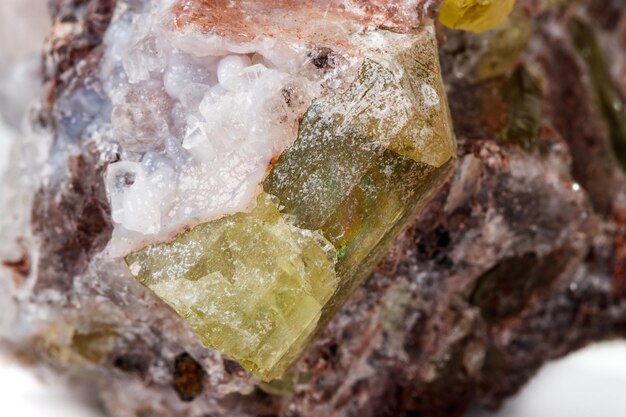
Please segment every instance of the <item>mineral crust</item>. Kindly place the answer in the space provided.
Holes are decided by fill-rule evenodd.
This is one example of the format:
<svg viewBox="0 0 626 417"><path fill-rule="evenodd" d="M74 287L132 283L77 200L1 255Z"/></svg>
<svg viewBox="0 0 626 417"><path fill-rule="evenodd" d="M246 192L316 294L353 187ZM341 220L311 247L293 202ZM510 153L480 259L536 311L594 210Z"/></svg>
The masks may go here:
<svg viewBox="0 0 626 417"><path fill-rule="evenodd" d="M46 375L55 374L95 396L112 417L301 416L461 416L470 405L496 406L519 389L545 360L559 357L592 341L623 336L626 329L624 125L626 11L620 1L518 1L509 18L489 32L471 33L450 30L433 23L438 1L390 1L285 2L53 0L49 7L54 22L45 44L44 64L11 71L23 57L11 47L37 51L38 47L2 41L1 80L19 80L30 96L42 95L20 125L15 94L0 93L0 111L17 139L3 185L0 254L0 338L5 349ZM458 145L455 173L415 217L451 164L448 101ZM385 258L364 282L359 282L388 247ZM263 384L249 370L266 379L282 373L281 380ZM411 227L392 239L408 220ZM305 354L287 369L303 348Z"/></svg>

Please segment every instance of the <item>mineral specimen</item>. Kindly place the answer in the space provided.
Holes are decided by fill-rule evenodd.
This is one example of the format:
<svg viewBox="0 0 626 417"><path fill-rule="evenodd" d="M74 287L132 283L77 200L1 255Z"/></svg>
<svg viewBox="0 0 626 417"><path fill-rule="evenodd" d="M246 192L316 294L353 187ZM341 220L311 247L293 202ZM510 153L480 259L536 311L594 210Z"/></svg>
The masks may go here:
<svg viewBox="0 0 626 417"><path fill-rule="evenodd" d="M320 8L313 2L296 11L280 4L268 7L262 2L220 6L226 15L233 15L224 28L219 18L203 12L204 3L196 1L153 10L142 16L130 11L114 20L104 43L109 47L104 66L113 105L111 125L113 140L120 144L120 161L108 165L107 186L115 226L110 247L140 248L143 243L175 238L126 255L131 272L185 318L206 345L226 353L265 380L279 378L373 268L395 236L420 209L453 166L454 141L441 78L433 23L427 21L407 34L368 28L344 9ZM267 13L299 19L307 17L310 34L290 25L264 26ZM154 106L138 107L134 98L158 93ZM320 36L319 29L329 34L339 24L347 33ZM198 225L189 232L177 237L179 229ZM171 128L164 119L165 111L174 119ZM154 122L164 125L154 132ZM254 203L262 187L264 194Z"/></svg>
<svg viewBox="0 0 626 417"><path fill-rule="evenodd" d="M2 187L0 234L0 337L4 348L49 376L51 370L97 397L112 417L301 416L460 416L472 404L495 406L518 389L545 360L557 357L592 341L625 334L626 180L623 169L626 14L622 2L611 0L579 2L520 0L506 21L506 2L482 3L485 21L470 13L458 19L474 32L501 23L486 33L464 33L432 24L447 7L434 0L241 1L213 0L51 0L52 27L45 43L43 65L22 53L39 50L37 43L11 42L11 16L0 32L0 111L17 139ZM5 0L0 12L21 10L25 0ZM25 101L39 93L41 97L22 120ZM447 103L459 145L455 159ZM363 279L386 250L387 254L367 279ZM412 226L393 239L409 220Z"/></svg>

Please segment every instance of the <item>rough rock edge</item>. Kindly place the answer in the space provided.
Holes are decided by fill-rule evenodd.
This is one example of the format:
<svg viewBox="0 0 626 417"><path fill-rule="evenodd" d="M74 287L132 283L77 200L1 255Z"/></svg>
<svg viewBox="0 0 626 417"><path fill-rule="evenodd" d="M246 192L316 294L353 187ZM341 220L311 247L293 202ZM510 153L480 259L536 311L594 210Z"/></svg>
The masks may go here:
<svg viewBox="0 0 626 417"><path fill-rule="evenodd" d="M626 325L624 221L626 217L624 176L610 148L607 130L595 107L586 66L562 29L577 11L574 7L546 13L536 20L538 31L523 61L543 76L544 113L537 145L531 153L497 141L491 123L483 123L494 109L482 102L498 84L456 78L450 70L446 74L462 158L455 178L399 242L376 272L337 316L297 367L309 377L298 381L293 398L285 399L249 389L247 383L225 395L211 379L216 361L223 360L219 369L235 379L248 380L248 375L233 362L199 349L192 338L180 340L180 346L192 354L157 347L174 330L167 327L152 330L153 342L144 333L115 347L101 366L112 371L78 374L78 381L100 387L100 397L113 416L152 411L152 415L185 415L332 416L445 416L460 415L471 402L495 406L518 389L546 359L557 358L594 340L623 336ZM68 288L64 261L79 244L81 253L69 266L80 275L102 243L92 236L107 236L108 208L102 205L100 170L106 159L84 147L80 156L68 157L69 175L40 191L33 219L44 249L36 289ZM105 27L88 22L105 22L113 2L89 1L54 1L51 8L58 24L78 25L71 38L52 35L47 53L48 105L39 121L54 132L58 118L54 106L73 85L89 82L89 69L99 60L98 44ZM608 0L591 15L608 37L624 26L624 10ZM50 219L66 222L68 213L79 219L63 226L75 232L51 246ZM153 369L156 362L166 362L162 369L171 369L171 380L154 381ZM37 346L23 349L43 363L50 363L50 352ZM125 402L121 391L129 386L143 393L139 399ZM165 322L178 323L163 305L153 305ZM441 55L444 69L459 51ZM60 206L47 205L59 191L62 196ZM18 264L8 264L21 274L28 270ZM166 406L155 407L164 394ZM199 371L197 364L208 370L208 375Z"/></svg>

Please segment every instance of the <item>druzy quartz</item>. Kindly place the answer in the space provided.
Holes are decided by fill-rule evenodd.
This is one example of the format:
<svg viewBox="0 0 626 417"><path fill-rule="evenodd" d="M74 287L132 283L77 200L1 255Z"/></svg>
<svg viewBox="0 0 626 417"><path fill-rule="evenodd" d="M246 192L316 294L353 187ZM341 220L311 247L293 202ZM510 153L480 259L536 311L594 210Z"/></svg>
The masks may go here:
<svg viewBox="0 0 626 417"><path fill-rule="evenodd" d="M115 37L133 37L130 45L140 45L139 54L110 53L105 70L114 74L122 68L125 75L109 87L119 98L120 118L129 118L135 127L146 113L128 114L125 104L140 85L167 99L180 126L176 132L133 132L128 141L130 151L108 169L107 182L116 226L108 249L124 256L132 274L187 321L205 345L226 353L263 380L279 378L376 265L393 239L418 212L454 166L455 145L440 70L433 22L426 20L419 26L403 19L392 22L396 26L385 30L344 4L322 8L316 1L305 2L296 11L287 4L209 2L197 0L176 2L151 16L175 16L170 20L143 22L147 30L128 34L123 21L109 31L110 42L116 43ZM165 92L151 85L160 71L165 82ZM160 150L154 153L146 143L161 140Z"/></svg>

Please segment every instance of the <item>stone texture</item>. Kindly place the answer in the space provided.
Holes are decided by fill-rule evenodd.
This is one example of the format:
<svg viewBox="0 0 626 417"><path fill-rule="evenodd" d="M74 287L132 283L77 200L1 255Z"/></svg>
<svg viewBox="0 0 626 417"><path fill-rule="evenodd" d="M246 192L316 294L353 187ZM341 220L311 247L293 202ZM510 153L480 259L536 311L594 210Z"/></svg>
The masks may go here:
<svg viewBox="0 0 626 417"><path fill-rule="evenodd" d="M14 168L16 181L5 181L5 189L18 208L30 207L37 192L32 218L23 220L24 211L2 206L14 221L3 227L3 267L0 301L4 314L0 334L8 348L82 386L91 387L111 415L118 416L460 416L472 403L495 407L517 391L547 359L557 358L592 341L623 336L626 329L625 179L620 154L620 126L623 114L626 11L620 1L553 2L521 1L516 30L522 33L526 24L533 28L523 43L516 36L510 45L520 52L498 57L495 71L480 70L494 57L488 40L493 34L472 34L440 30L441 60L459 147L459 164L454 177L389 252L374 274L353 295L284 381L270 385L260 384L234 361L201 345L185 322L118 267L99 260L98 249L110 231L103 191L102 166L115 159L115 150L99 149L87 130L66 120L68 102L82 109L75 92L88 89L96 103L101 91L95 66L100 58L100 25L109 19L112 3L93 0L81 3L53 1L56 21L72 25L71 32L54 25L46 57L46 100L36 121L39 136L27 135L17 148L29 165ZM38 155L47 155L51 148L50 181L40 183ZM67 249L86 241L77 256L68 256ZM85 117L97 117L98 108L84 107ZM513 123L520 113L527 122L520 129ZM63 219L57 230L46 218ZM607 81L616 95L607 96ZM41 227L30 229L31 219Z"/></svg>

